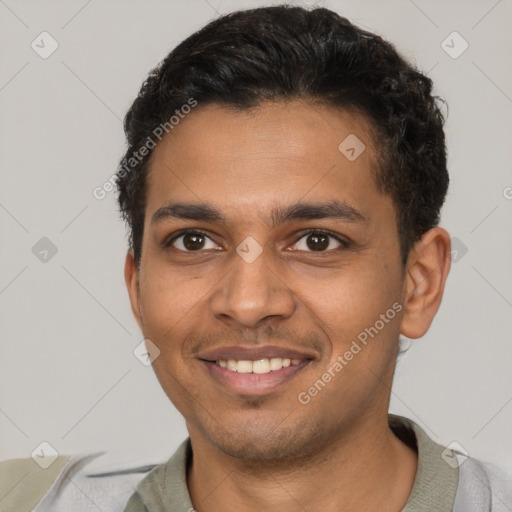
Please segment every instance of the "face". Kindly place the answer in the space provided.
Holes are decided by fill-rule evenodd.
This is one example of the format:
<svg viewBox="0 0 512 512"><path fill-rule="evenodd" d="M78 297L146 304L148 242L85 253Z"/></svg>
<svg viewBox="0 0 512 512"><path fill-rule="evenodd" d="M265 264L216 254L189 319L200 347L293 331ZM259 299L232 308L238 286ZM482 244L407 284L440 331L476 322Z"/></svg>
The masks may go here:
<svg viewBox="0 0 512 512"><path fill-rule="evenodd" d="M162 387L185 418L191 435L206 441L228 455L253 460L286 459L317 451L356 427L386 416L402 315L403 284L396 218L391 198L378 192L372 174L377 159L368 121L360 115L297 101L286 103L268 103L251 112L236 112L220 105L198 106L156 147L151 157L140 270L135 272L130 254L127 261L129 289L133 310L144 334L161 352L152 364ZM347 147L339 145L352 133L365 145L364 152L352 136Z"/></svg>

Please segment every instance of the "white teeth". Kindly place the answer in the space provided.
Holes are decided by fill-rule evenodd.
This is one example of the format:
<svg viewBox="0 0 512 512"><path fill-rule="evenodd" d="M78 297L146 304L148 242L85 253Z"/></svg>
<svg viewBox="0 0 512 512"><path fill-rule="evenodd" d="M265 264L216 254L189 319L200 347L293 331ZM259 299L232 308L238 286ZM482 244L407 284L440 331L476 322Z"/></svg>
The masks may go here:
<svg viewBox="0 0 512 512"><path fill-rule="evenodd" d="M270 371L270 364L269 359L265 358L263 359L254 361L252 364L252 369L253 373L258 374L262 374L271 372Z"/></svg>
<svg viewBox="0 0 512 512"><path fill-rule="evenodd" d="M284 365L283 364L283 359L281 358L271 358L270 361L270 370L277 370L281 369Z"/></svg>
<svg viewBox="0 0 512 512"><path fill-rule="evenodd" d="M253 370L253 362L249 360L239 360L237 366L237 372L242 373L251 373Z"/></svg>
<svg viewBox="0 0 512 512"><path fill-rule="evenodd" d="M277 358L263 358L255 361L247 360L220 360L216 361L216 364L231 371L242 373L264 374L282 369L290 366L291 365L297 366L301 363L301 359Z"/></svg>

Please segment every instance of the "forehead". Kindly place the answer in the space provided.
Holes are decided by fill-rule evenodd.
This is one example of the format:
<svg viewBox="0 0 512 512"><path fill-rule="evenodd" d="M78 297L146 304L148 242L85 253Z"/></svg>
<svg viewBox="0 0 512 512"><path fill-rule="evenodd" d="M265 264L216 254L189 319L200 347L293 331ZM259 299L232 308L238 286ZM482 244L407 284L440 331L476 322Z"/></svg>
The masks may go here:
<svg viewBox="0 0 512 512"><path fill-rule="evenodd" d="M212 204L237 216L237 222L244 222L249 213L269 211L267 207L306 201L315 203L340 200L369 216L372 209L378 209L380 202L390 200L378 193L374 179L377 158L370 123L363 115L301 101L262 104L256 109L239 111L216 104L199 106L179 123L156 147L150 161L147 185L147 218L165 203L174 201Z"/></svg>

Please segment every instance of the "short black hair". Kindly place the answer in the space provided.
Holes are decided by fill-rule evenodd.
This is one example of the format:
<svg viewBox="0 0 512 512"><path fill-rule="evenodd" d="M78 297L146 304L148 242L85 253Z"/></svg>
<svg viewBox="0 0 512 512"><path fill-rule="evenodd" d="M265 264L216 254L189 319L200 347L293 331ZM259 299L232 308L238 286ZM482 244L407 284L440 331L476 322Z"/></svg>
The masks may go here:
<svg viewBox="0 0 512 512"><path fill-rule="evenodd" d="M449 183L442 115L438 98L432 94L432 81L399 55L394 46L377 35L361 29L334 12L324 8L309 9L282 5L234 12L217 18L179 44L147 77L124 120L128 148L120 163L116 178L120 210L129 227L129 243L138 266L140 261L145 213L148 164L157 136L173 127L172 118L190 109L189 105L205 105L215 103L240 109L251 109L266 101L284 101L298 99L319 101L326 105L363 113L372 125L378 156L378 169L374 177L378 190L391 196L396 212L401 256L404 267L413 244L427 231L438 224ZM143 158L138 152L146 146Z"/></svg>

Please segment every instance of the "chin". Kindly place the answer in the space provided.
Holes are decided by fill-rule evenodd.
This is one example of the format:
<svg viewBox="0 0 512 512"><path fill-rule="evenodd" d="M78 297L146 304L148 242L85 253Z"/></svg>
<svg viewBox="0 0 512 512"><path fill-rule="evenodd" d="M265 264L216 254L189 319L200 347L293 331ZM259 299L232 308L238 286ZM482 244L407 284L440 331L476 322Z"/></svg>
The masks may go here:
<svg viewBox="0 0 512 512"><path fill-rule="evenodd" d="M321 449L321 445L328 444L329 435L311 423L304 421L295 421L293 425L281 425L273 421L253 420L244 424L233 424L225 429L206 432L209 442L224 454L239 460L249 462L253 465L258 463L265 465L271 462L275 464L281 462L289 463L295 460L308 459Z"/></svg>

